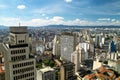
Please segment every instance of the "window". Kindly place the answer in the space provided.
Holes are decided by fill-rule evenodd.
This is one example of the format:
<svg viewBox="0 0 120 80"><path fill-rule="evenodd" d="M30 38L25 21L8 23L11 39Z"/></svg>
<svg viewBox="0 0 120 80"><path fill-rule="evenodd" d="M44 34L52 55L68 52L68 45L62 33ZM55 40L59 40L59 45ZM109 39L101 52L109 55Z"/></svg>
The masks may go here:
<svg viewBox="0 0 120 80"><path fill-rule="evenodd" d="M24 40L20 40L18 41L20 45L21 44L25 42Z"/></svg>

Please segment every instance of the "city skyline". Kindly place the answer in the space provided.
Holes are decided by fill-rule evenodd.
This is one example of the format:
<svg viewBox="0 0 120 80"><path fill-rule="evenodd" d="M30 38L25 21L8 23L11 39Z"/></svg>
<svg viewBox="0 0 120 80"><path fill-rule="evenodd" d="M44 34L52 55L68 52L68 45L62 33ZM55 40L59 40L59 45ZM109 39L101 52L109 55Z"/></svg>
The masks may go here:
<svg viewBox="0 0 120 80"><path fill-rule="evenodd" d="M67 25L71 25L86 26L91 25L89 26L100 25L120 25L120 17L119 19L120 13L120 1L118 0L51 0L14 0L8 1L10 0L1 0L0 3L0 13L1 11L0 18L0 25L13 26L19 25L20 22L22 24L20 25L31 26L38 26L55 25L60 25L58 24Z"/></svg>

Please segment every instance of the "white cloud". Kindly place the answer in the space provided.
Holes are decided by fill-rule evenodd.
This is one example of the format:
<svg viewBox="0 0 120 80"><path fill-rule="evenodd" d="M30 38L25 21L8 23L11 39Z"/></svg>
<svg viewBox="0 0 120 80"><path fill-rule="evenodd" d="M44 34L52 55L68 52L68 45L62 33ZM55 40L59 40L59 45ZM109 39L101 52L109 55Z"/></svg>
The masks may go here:
<svg viewBox="0 0 120 80"><path fill-rule="evenodd" d="M62 17L58 16L54 16L51 20L55 21L56 22L63 21L65 19Z"/></svg>
<svg viewBox="0 0 120 80"><path fill-rule="evenodd" d="M65 0L65 2L69 3L73 1L71 0Z"/></svg>
<svg viewBox="0 0 120 80"><path fill-rule="evenodd" d="M116 19L111 19L112 22L116 21Z"/></svg>
<svg viewBox="0 0 120 80"><path fill-rule="evenodd" d="M0 24L6 25L9 26L19 25L20 20L21 22L20 18L16 18L6 17L8 18L3 17L1 19L0 17L1 23Z"/></svg>
<svg viewBox="0 0 120 80"><path fill-rule="evenodd" d="M25 5L18 5L17 8L22 10L23 9L27 8L26 7Z"/></svg>
<svg viewBox="0 0 120 80"><path fill-rule="evenodd" d="M110 21L112 19L108 18L100 18L96 20L103 21Z"/></svg>
<svg viewBox="0 0 120 80"><path fill-rule="evenodd" d="M63 17L59 16L55 16L51 18L47 17L44 19L36 18L29 20L25 21L18 18L0 18L0 22L1 20L0 24L10 26L18 26L19 25L19 21L20 22L22 26L39 26L54 25L60 25L58 24L67 25L73 25L84 26L88 26L103 25L120 25L120 21L115 19L110 19L110 21L103 21L105 20L101 21L97 21L99 20L92 22L93 21L82 20L78 18L77 18L73 20L65 20Z"/></svg>

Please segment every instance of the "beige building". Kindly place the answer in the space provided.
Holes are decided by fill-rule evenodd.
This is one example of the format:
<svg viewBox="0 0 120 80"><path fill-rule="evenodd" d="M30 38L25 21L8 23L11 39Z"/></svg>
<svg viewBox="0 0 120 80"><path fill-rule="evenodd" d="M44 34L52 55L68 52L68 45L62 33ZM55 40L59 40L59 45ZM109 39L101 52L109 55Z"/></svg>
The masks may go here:
<svg viewBox="0 0 120 80"><path fill-rule="evenodd" d="M27 27L10 27L10 39L8 44L4 44L6 43L1 44L0 48L2 52L3 54L4 52L5 64L5 80L36 80L35 63L35 59L29 57L29 38L27 30Z"/></svg>
<svg viewBox="0 0 120 80"><path fill-rule="evenodd" d="M55 77L55 70L54 69L49 67L45 67L45 68L38 70L37 71L37 80L56 80Z"/></svg>

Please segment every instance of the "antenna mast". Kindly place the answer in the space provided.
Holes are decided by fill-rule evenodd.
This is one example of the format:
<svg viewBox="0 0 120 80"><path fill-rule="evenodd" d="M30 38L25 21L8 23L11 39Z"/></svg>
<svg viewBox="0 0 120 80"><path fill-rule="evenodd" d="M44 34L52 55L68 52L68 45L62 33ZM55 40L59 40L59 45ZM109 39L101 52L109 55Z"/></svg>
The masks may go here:
<svg viewBox="0 0 120 80"><path fill-rule="evenodd" d="M19 28L21 24L20 23L19 21Z"/></svg>

